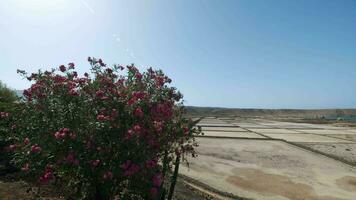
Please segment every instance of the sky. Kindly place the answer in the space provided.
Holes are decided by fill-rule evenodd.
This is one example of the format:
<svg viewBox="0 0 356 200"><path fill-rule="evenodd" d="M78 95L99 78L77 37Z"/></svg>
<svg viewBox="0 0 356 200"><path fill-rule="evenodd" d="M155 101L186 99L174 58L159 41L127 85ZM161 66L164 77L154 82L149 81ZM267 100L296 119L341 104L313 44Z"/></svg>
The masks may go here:
<svg viewBox="0 0 356 200"><path fill-rule="evenodd" d="M82 74L89 70L88 56L101 58L108 64L128 64L135 63L140 70L150 67L162 70L173 79L172 85L178 88L184 95L185 105L239 108L285 108L302 109L325 108L356 108L356 1L350 0L230 0L124 0L0 0L0 80L13 89L24 89L30 86L29 82L20 78L15 69L21 69L35 73L39 68L47 69L71 62L76 64L78 72Z"/></svg>

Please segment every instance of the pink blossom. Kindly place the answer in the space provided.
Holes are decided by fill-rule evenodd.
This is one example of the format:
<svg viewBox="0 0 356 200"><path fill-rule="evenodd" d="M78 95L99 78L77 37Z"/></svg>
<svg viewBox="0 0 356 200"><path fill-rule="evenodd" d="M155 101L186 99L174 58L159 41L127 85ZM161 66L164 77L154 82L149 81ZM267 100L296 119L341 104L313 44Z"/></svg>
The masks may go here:
<svg viewBox="0 0 356 200"><path fill-rule="evenodd" d="M61 129L54 134L55 138L59 140L65 138L66 134L70 131L69 130L68 128L63 128Z"/></svg>
<svg viewBox="0 0 356 200"><path fill-rule="evenodd" d="M93 168L97 167L100 163L101 161L97 159L98 160L93 160L91 161L91 165Z"/></svg>
<svg viewBox="0 0 356 200"><path fill-rule="evenodd" d="M65 72L66 71L66 67L64 65L60 65L59 68L61 72Z"/></svg>
<svg viewBox="0 0 356 200"><path fill-rule="evenodd" d="M54 78L54 81L57 83L62 83L66 81L68 79L66 77L58 75L57 74Z"/></svg>
<svg viewBox="0 0 356 200"><path fill-rule="evenodd" d="M137 92L133 92L133 96L137 99L143 99L145 97L145 93L141 91L135 91Z"/></svg>
<svg viewBox="0 0 356 200"><path fill-rule="evenodd" d="M127 105L129 106L133 105L136 101L135 98L132 98L128 100Z"/></svg>
<svg viewBox="0 0 356 200"><path fill-rule="evenodd" d="M108 171L104 173L103 178L105 180L111 180L113 177L113 173L110 171Z"/></svg>
<svg viewBox="0 0 356 200"><path fill-rule="evenodd" d="M69 132L69 129L67 128L63 128L59 130L62 132L67 133Z"/></svg>
<svg viewBox="0 0 356 200"><path fill-rule="evenodd" d="M127 170L131 164L133 162L131 160L127 160L126 162L119 166L123 169L126 170Z"/></svg>
<svg viewBox="0 0 356 200"><path fill-rule="evenodd" d="M129 129L126 134L125 137L125 139L130 139L131 138L133 134L133 130Z"/></svg>
<svg viewBox="0 0 356 200"><path fill-rule="evenodd" d="M141 168L137 165L131 162L131 160L127 160L125 163L120 166L124 171L124 176L131 176L138 172L140 169Z"/></svg>
<svg viewBox="0 0 356 200"><path fill-rule="evenodd" d="M52 168L49 166L47 166L45 170L44 175L41 176L39 180L40 180L40 182L45 184L53 180L56 177L54 177Z"/></svg>
<svg viewBox="0 0 356 200"><path fill-rule="evenodd" d="M107 73L111 74L113 71L112 69L108 68L106 69Z"/></svg>
<svg viewBox="0 0 356 200"><path fill-rule="evenodd" d="M79 78L78 80L79 84L83 84L89 79L85 78Z"/></svg>
<svg viewBox="0 0 356 200"><path fill-rule="evenodd" d="M71 152L67 155L66 159L67 163L77 165L79 164L79 160L77 159L76 158L74 153L72 152Z"/></svg>
<svg viewBox="0 0 356 200"><path fill-rule="evenodd" d="M157 164L157 160L155 159L150 159L152 160L148 160L146 163L146 167L149 168L154 168Z"/></svg>
<svg viewBox="0 0 356 200"><path fill-rule="evenodd" d="M97 116L97 120L100 121L104 121L109 119L109 117L101 114Z"/></svg>
<svg viewBox="0 0 356 200"><path fill-rule="evenodd" d="M30 140L27 136L24 140L24 144L26 145L30 143Z"/></svg>
<svg viewBox="0 0 356 200"><path fill-rule="evenodd" d="M155 130L159 133L161 133L163 129L163 122L161 121L154 121L154 126Z"/></svg>
<svg viewBox="0 0 356 200"><path fill-rule="evenodd" d="M135 125L133 128L134 132L139 133L141 132L141 128L140 125Z"/></svg>
<svg viewBox="0 0 356 200"><path fill-rule="evenodd" d="M102 59L99 59L98 62L100 65L100 66L104 67L105 65L105 63L103 63Z"/></svg>
<svg viewBox="0 0 356 200"><path fill-rule="evenodd" d="M16 150L17 146L14 144L10 144L12 145L9 145L8 149L11 151L12 151Z"/></svg>
<svg viewBox="0 0 356 200"><path fill-rule="evenodd" d="M144 114L141 108L136 108L134 112L134 115L137 117L142 118Z"/></svg>
<svg viewBox="0 0 356 200"><path fill-rule="evenodd" d="M96 96L100 98L102 98L104 96L104 92L101 90L100 90L96 92Z"/></svg>
<svg viewBox="0 0 356 200"><path fill-rule="evenodd" d="M162 173L158 173L154 175L152 179L153 185L158 187L161 186L161 185L163 181L163 175Z"/></svg>
<svg viewBox="0 0 356 200"><path fill-rule="evenodd" d="M5 112L0 112L0 118L5 118L9 116L9 113Z"/></svg>
<svg viewBox="0 0 356 200"><path fill-rule="evenodd" d="M164 85L165 79L165 78L161 76L157 76L155 80L156 82L156 86L158 87L162 87Z"/></svg>
<svg viewBox="0 0 356 200"><path fill-rule="evenodd" d="M189 128L187 127L183 127L183 131L185 136L187 136L189 133Z"/></svg>
<svg viewBox="0 0 356 200"><path fill-rule="evenodd" d="M34 153L39 153L43 150L42 149L41 147L37 145L33 145L32 147L31 145L31 152Z"/></svg>
<svg viewBox="0 0 356 200"><path fill-rule="evenodd" d="M73 89L69 91L69 94L72 96L79 96L79 95L78 91L77 91Z"/></svg>
<svg viewBox="0 0 356 200"><path fill-rule="evenodd" d="M25 172L29 171L29 163L25 163L27 164L24 164L22 168L20 169Z"/></svg>
<svg viewBox="0 0 356 200"><path fill-rule="evenodd" d="M78 75L79 74L75 71L71 74L73 74L73 77L77 77Z"/></svg>
<svg viewBox="0 0 356 200"><path fill-rule="evenodd" d="M136 79L141 80L142 78L142 74L138 72L135 74Z"/></svg>
<svg viewBox="0 0 356 200"><path fill-rule="evenodd" d="M57 140L64 138L65 134L63 134L60 132L56 132L54 135L56 139L59 139Z"/></svg>
<svg viewBox="0 0 356 200"><path fill-rule="evenodd" d="M68 63L69 69L74 69L75 64L73 63Z"/></svg>

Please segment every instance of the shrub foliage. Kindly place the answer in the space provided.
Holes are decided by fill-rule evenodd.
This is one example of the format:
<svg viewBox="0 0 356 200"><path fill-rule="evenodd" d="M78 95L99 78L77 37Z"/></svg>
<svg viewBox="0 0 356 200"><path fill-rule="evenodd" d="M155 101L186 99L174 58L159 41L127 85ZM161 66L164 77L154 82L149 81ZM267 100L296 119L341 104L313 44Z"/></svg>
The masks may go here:
<svg viewBox="0 0 356 200"><path fill-rule="evenodd" d="M28 178L38 184L54 184L65 197L76 199L111 199L115 198L124 199L159 199L165 188L168 171L173 166L173 162L178 155L184 158L187 154L195 156L194 149L196 144L193 136L201 132L194 128L192 122L183 117L182 95L174 88L169 86L171 80L160 70L149 69L142 73L133 65L124 67L117 65L109 68L101 59L87 58L91 65L91 75L85 73L83 77L78 76L73 63L48 71L29 74L23 71L18 71L27 79L34 82L30 88L24 91L24 100L23 104L14 116L2 116L2 120L11 117L12 123L8 128L8 138L14 142L7 149L14 152L14 161Z"/></svg>

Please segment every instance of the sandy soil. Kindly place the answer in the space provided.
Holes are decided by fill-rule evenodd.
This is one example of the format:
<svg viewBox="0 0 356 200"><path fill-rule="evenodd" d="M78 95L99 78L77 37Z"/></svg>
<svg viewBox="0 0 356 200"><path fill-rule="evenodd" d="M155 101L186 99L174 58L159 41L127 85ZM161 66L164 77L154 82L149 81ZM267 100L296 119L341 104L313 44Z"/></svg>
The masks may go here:
<svg viewBox="0 0 356 200"><path fill-rule="evenodd" d="M347 143L342 144L338 144L322 143L324 144L318 143L300 143L315 150L320 151L327 154L341 158L346 160L356 165L356 145L355 143L351 143L347 144Z"/></svg>

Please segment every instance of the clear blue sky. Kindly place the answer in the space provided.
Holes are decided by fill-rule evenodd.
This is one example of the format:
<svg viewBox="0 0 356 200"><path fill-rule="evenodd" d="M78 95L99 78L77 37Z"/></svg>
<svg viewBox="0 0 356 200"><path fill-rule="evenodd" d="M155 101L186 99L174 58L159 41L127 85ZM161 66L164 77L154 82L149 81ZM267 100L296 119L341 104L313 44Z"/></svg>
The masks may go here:
<svg viewBox="0 0 356 200"><path fill-rule="evenodd" d="M101 1L87 0L0 0L0 79L12 88L23 89L30 85L16 74L17 67L32 72L40 68L46 69L70 62L76 62L80 74L88 70L87 56L101 58L109 64L115 63L124 64L136 63L141 69L151 66L163 69L173 80L173 85L183 92L187 105L253 108L356 108L356 1L346 0L304 0L272 0L268 1L256 0L176 0L153 0Z"/></svg>

